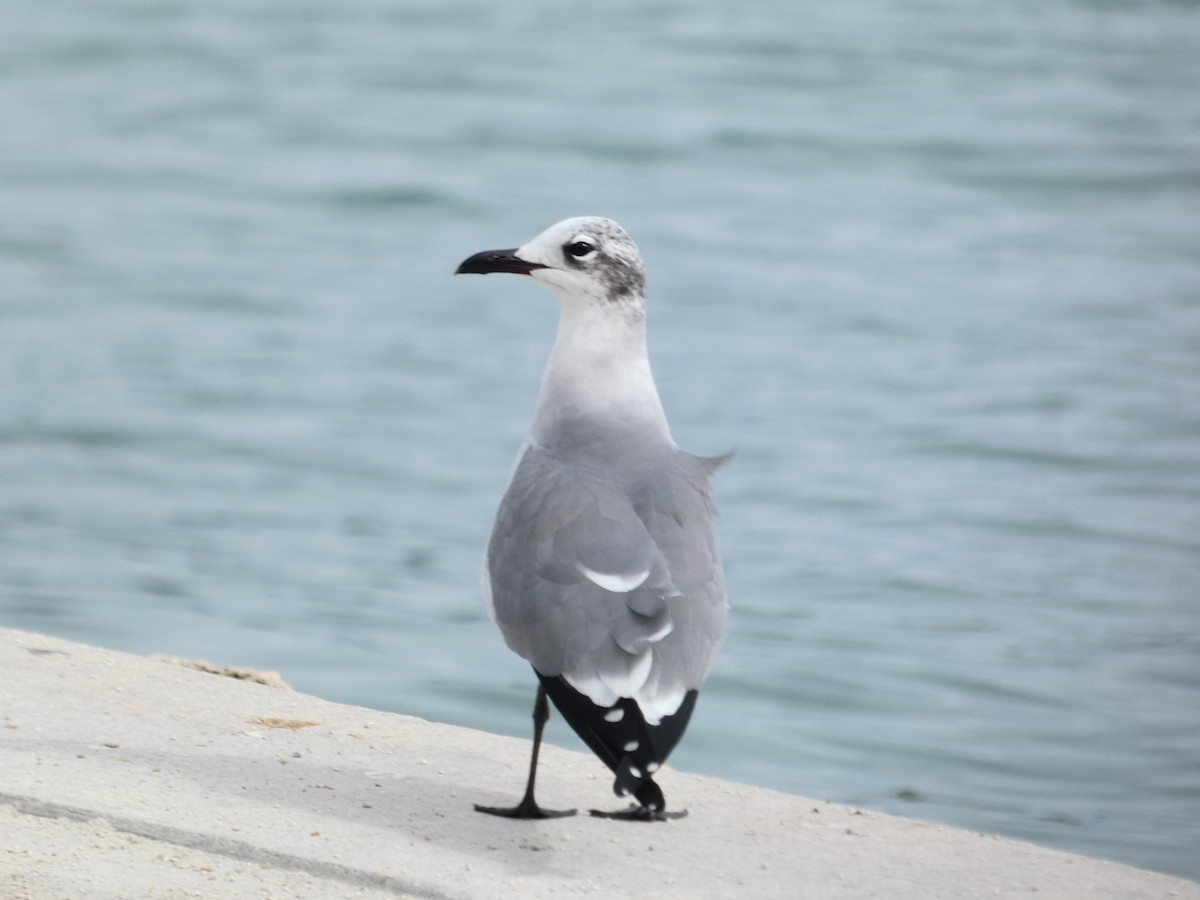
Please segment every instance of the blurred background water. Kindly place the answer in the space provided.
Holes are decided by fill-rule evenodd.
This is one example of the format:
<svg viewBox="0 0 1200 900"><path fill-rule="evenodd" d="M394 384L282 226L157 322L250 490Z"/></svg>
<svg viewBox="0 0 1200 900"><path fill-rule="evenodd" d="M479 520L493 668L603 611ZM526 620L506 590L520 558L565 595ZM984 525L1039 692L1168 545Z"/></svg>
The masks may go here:
<svg viewBox="0 0 1200 900"><path fill-rule="evenodd" d="M1056 0L709 4L341 0L59 0L9 5L0 46L0 623L140 653L160 652L277 670L298 689L332 699L527 737L532 676L492 630L478 600L478 568L493 513L527 422L558 315L554 298L515 278L451 279L455 264L477 249L516 245L567 214L609 214L632 231L649 263L652 359L677 440L696 453L739 452L716 482L733 616L727 647L674 762L679 768L1007 835L1199 878L1200 800L1200 9L1193 3ZM552 740L579 746L556 720Z"/></svg>

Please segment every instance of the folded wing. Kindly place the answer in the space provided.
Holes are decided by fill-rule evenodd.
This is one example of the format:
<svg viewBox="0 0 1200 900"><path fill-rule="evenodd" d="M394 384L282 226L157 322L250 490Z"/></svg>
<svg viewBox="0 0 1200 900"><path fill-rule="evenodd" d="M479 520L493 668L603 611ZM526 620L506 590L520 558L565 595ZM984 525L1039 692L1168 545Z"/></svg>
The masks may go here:
<svg viewBox="0 0 1200 900"><path fill-rule="evenodd" d="M500 509L488 551L488 574L493 615L508 645L543 675L560 675L599 706L609 707L625 696L636 700L651 724L677 711L687 692L698 687L711 666L723 634L726 611L723 582L712 529L713 511L708 496L708 474L716 464L675 450L634 469L623 478L613 478L600 460L573 461L570 465L532 446L521 458Z"/></svg>

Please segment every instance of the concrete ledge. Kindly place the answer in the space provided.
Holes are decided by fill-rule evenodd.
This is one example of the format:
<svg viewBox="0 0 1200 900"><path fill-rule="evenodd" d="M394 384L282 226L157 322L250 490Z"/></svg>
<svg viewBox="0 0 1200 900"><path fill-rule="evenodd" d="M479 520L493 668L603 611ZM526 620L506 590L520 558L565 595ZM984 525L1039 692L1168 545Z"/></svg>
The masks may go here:
<svg viewBox="0 0 1200 900"><path fill-rule="evenodd" d="M682 821L653 825L604 821L585 816L535 823L505 821L475 814L470 803L515 801L527 764L527 742L319 700L287 690L194 671L164 661L108 651L35 634L0 629L0 895L15 900L164 898L525 897L586 894L604 897L858 898L1200 898L1200 884L1011 841L666 770L661 779L669 797L692 812ZM591 756L547 747L539 780L540 796L550 806L615 808L608 773Z"/></svg>

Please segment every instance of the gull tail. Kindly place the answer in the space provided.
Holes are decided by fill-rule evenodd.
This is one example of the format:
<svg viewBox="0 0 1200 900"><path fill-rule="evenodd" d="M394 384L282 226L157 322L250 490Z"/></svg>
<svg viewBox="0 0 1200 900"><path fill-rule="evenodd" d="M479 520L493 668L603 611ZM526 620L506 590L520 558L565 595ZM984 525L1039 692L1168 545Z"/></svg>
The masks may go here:
<svg viewBox="0 0 1200 900"><path fill-rule="evenodd" d="M664 716L658 725L648 725L635 700L621 697L612 707L601 707L571 686L561 676L548 676L538 672L538 677L555 705L568 723L593 752L615 773L614 792L617 796L633 795L644 808L656 813L664 811L665 802L662 792L652 777L681 739L693 711L697 695L695 690L688 691L675 714Z"/></svg>

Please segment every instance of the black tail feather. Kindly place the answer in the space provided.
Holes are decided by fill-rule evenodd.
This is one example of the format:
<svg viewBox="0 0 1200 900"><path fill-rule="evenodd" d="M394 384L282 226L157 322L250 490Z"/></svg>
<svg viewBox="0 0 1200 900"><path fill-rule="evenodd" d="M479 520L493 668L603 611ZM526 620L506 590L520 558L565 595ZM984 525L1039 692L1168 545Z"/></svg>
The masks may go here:
<svg viewBox="0 0 1200 900"><path fill-rule="evenodd" d="M560 676L548 676L536 672L550 698L568 723L599 759L615 773L614 792L619 796L635 795L642 806L659 813L666 805L661 790L651 776L667 758L682 737L695 705L698 692L689 690L677 712L662 719L658 725L648 725L635 700L623 697L612 707L600 707L570 685Z"/></svg>

